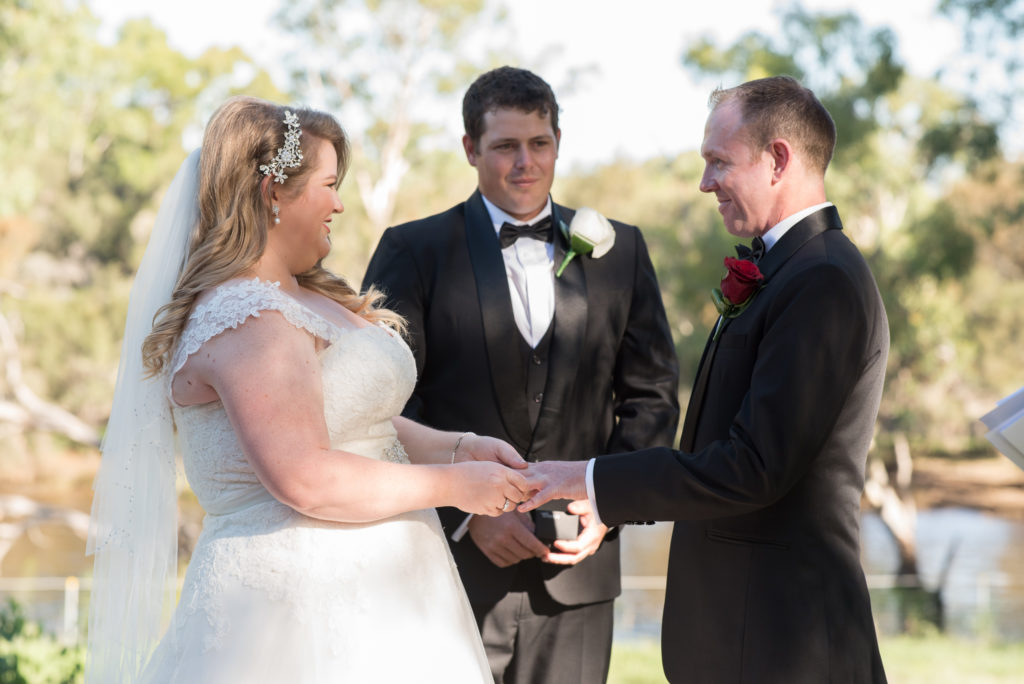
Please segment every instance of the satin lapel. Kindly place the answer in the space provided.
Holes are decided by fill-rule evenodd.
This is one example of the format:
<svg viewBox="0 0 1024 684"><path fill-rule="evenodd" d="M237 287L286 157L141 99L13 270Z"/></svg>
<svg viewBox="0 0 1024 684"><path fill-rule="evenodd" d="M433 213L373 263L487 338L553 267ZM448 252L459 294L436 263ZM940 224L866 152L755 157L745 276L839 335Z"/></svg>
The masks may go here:
<svg viewBox="0 0 1024 684"><path fill-rule="evenodd" d="M766 284L772 277L803 245L816 236L830 229L842 230L842 226L838 212L834 206L829 206L806 217L792 227L779 240L758 262L758 266L765 279ZM726 329L733 319L725 319L722 323L722 332Z"/></svg>
<svg viewBox="0 0 1024 684"><path fill-rule="evenodd" d="M588 313L587 288L583 256L577 256L567 266L560 277L554 278L555 302L552 334L548 363L548 372L541 412L534 430L531 451L542 451L549 438L560 431L576 427L560 424L563 414L557 407L562 405L572 383L576 377L583 352ZM561 221L568 224L575 212L553 204L552 209L554 233L554 266L556 270L566 255L569 245L560 228Z"/></svg>
<svg viewBox="0 0 1024 684"><path fill-rule="evenodd" d="M834 206L829 206L806 217L796 224L780 238L778 242L763 256L758 265L766 281L770 281L771 277L809 240L829 229L842 229L842 224L838 212Z"/></svg>
<svg viewBox="0 0 1024 684"><path fill-rule="evenodd" d="M478 191L466 202L466 240L475 279L492 380L503 421L509 435L515 443L524 447L529 444L531 436L529 416L525 406L526 371L525 364L519 345L520 333L515 323L505 267L497 237Z"/></svg>
<svg viewBox="0 0 1024 684"><path fill-rule="evenodd" d="M838 212L834 206L829 206L805 218L793 226L761 259L758 266L767 281L808 241L829 229L843 229ZM693 451L696 435L696 429L703 403L710 371L721 335L717 340L709 340L704 353L687 410L680 442L680 450ZM728 327L732 319L722 320L722 331Z"/></svg>
<svg viewBox="0 0 1024 684"><path fill-rule="evenodd" d="M696 435L696 428L702 407L711 367L717 347L719 341L713 340L710 335L698 368L698 372L687 408L680 440L680 451L693 451Z"/></svg>

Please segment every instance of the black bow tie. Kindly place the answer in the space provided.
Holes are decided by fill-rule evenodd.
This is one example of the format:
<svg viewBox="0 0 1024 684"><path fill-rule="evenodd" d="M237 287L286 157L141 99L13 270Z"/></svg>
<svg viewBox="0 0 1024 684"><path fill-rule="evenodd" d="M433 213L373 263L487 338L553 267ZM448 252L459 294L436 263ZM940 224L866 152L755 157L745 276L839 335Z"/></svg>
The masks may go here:
<svg viewBox="0 0 1024 684"><path fill-rule="evenodd" d="M550 214L533 224L515 225L508 222L503 223L499 232L499 241L502 249L513 245L518 238L525 237L546 242L552 242L552 219Z"/></svg>
<svg viewBox="0 0 1024 684"><path fill-rule="evenodd" d="M756 264L763 256L766 250L765 243L761 237L755 237L749 247L745 245L736 245L735 248L739 258L749 260Z"/></svg>

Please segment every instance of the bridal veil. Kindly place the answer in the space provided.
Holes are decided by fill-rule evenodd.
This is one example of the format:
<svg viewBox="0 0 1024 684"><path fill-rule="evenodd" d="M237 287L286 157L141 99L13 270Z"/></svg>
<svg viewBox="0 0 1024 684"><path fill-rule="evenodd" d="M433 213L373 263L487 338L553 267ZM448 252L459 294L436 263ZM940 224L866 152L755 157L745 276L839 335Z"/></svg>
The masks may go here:
<svg viewBox="0 0 1024 684"><path fill-rule="evenodd" d="M165 195L131 291L112 410L102 445L101 465L95 481L90 530L86 553L94 555L86 676L89 683L115 684L134 681L161 637L175 601L177 572L177 508L174 428L165 373L146 377L142 356L142 343L150 332L157 309L169 302L187 253L189 242L198 220L199 150L193 151L183 163Z"/></svg>

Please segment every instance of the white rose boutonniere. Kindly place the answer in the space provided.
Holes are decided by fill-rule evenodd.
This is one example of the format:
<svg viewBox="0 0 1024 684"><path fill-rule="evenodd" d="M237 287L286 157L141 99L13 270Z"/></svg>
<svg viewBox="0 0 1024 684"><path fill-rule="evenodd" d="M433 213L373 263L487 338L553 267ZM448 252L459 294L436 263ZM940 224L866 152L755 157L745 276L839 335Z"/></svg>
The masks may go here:
<svg viewBox="0 0 1024 684"><path fill-rule="evenodd" d="M556 273L556 277L560 276L571 260L578 254L590 254L592 258L601 258L614 246L615 236L614 228L604 216L595 210L587 207L580 207L576 212L568 228L563 220L559 222L561 230L570 244L570 248Z"/></svg>

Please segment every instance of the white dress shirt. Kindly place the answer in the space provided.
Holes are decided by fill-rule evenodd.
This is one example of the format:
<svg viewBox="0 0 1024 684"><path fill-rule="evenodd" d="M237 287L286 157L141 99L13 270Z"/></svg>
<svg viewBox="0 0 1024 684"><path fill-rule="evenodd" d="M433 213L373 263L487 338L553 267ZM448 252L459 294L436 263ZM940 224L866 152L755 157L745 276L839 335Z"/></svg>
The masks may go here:
<svg viewBox="0 0 1024 684"><path fill-rule="evenodd" d="M761 236L765 244L765 252L769 251L788 230L805 217L828 206L832 206L832 202L824 202L799 211L782 220ZM602 523L598 510L594 487L593 474L595 458L591 458L588 463L585 476L587 493L593 515L597 523Z"/></svg>
<svg viewBox="0 0 1024 684"><path fill-rule="evenodd" d="M797 212L785 218L761 236L765 244L765 253L791 228L797 223L811 214L833 204L830 202L825 202L807 208Z"/></svg>
<svg viewBox="0 0 1024 684"><path fill-rule="evenodd" d="M530 238L517 239L514 244L501 250L508 282L514 319L518 329L531 348L535 348L545 334L553 319L555 301L554 290L554 242L544 242ZM545 207L527 223L511 216L481 195L496 234L500 233L501 226L506 222L516 225L535 223L552 213L552 203L549 195ZM473 514L468 514L450 537L459 542L466 533Z"/></svg>
<svg viewBox="0 0 1024 684"><path fill-rule="evenodd" d="M514 317L518 329L531 348L535 348L545 334L553 318L555 301L554 288L554 247L552 242L544 242L530 238L523 238L501 250L509 286ZM552 213L552 203L549 195L546 205L538 215L526 222L514 218L481 195L496 233L500 232L501 225L506 222L518 225L533 224Z"/></svg>

